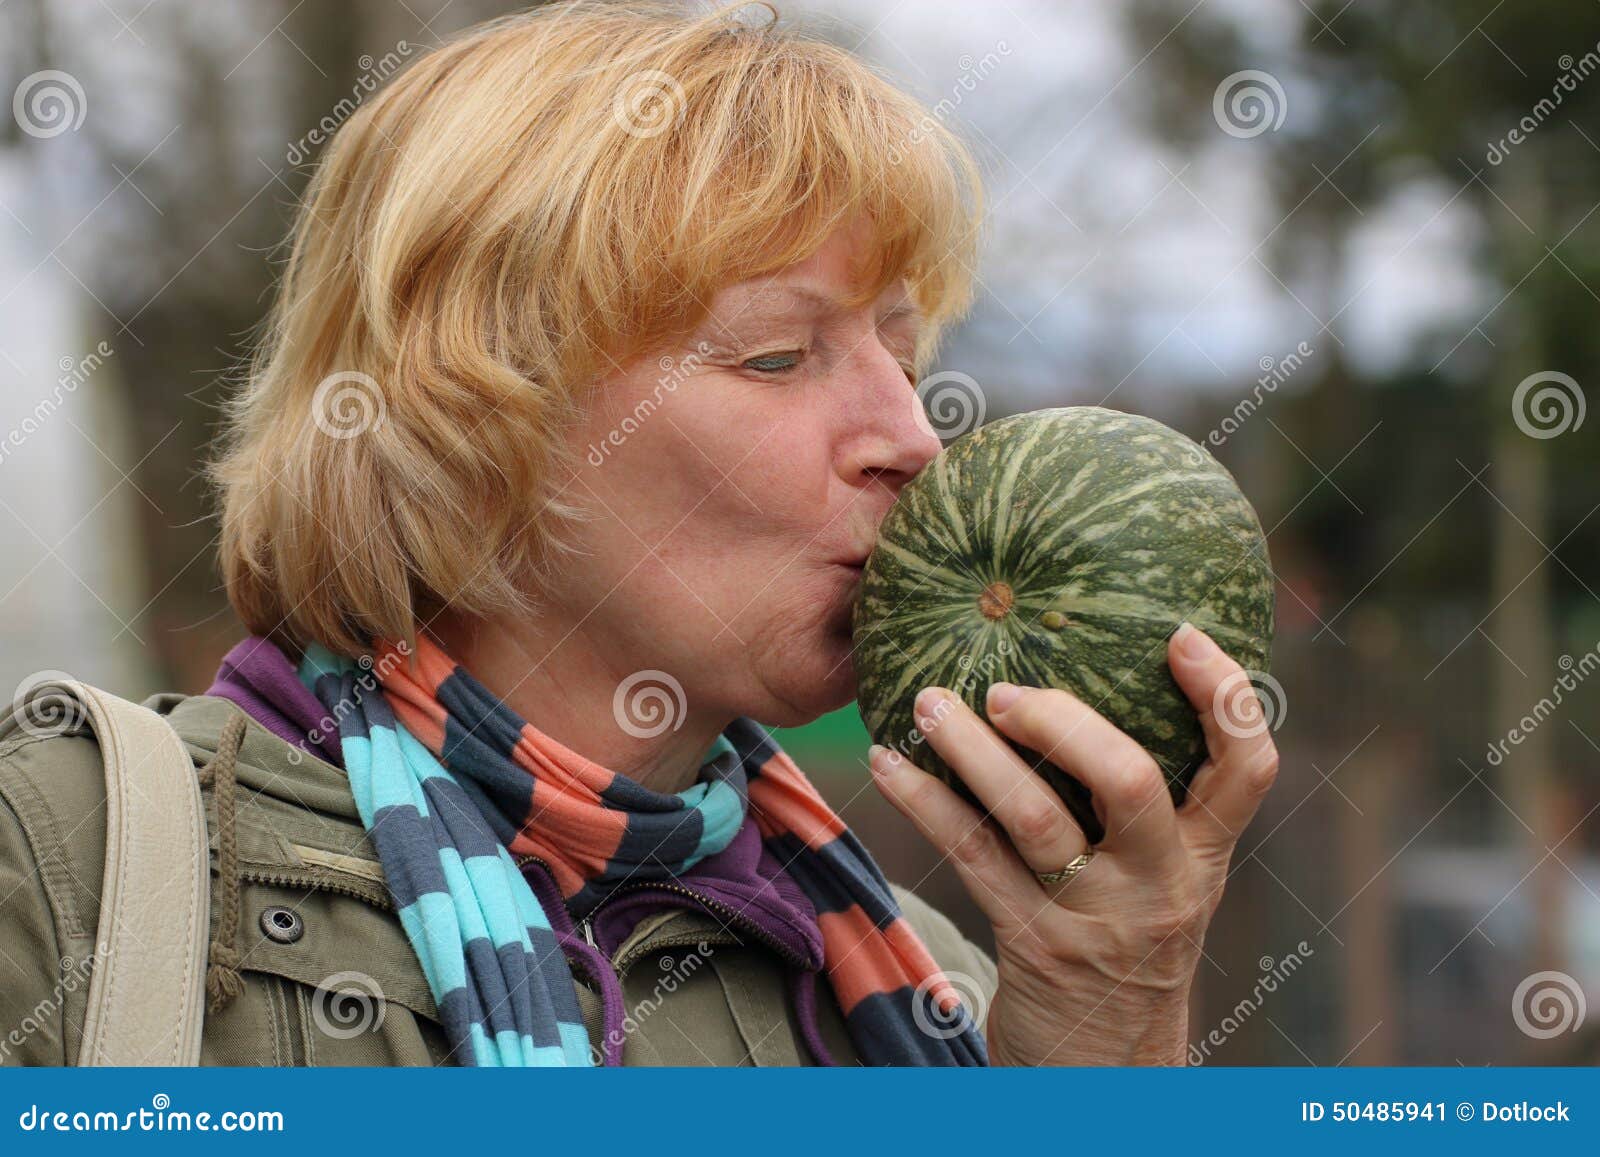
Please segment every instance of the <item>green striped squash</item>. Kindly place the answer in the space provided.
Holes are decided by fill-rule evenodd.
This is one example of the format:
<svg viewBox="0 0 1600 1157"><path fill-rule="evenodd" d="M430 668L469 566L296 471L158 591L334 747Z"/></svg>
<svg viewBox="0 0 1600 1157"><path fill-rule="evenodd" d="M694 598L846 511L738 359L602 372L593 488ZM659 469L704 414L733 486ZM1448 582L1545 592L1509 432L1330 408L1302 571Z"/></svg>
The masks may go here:
<svg viewBox="0 0 1600 1157"><path fill-rule="evenodd" d="M1228 471L1203 447L1155 420L1096 407L1046 409L997 420L954 441L905 487L884 521L864 571L853 619L859 710L874 741L892 747L973 798L916 729L912 703L919 689L933 684L955 691L983 718L987 686L998 681L1066 689L1142 744L1162 767L1176 803L1206 756L1198 717L1169 672L1166 641L1184 618L1206 631L1248 671L1266 671L1273 627L1274 579L1260 522ZM1092 841L1104 835L1085 788L1038 754L1013 744L1062 797Z"/></svg>

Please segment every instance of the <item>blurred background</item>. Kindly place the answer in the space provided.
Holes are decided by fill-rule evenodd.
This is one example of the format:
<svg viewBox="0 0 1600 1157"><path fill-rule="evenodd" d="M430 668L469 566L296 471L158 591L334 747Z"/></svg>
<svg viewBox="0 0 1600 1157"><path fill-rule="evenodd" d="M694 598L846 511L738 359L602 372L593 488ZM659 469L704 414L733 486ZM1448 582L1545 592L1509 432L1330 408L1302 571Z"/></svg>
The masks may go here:
<svg viewBox="0 0 1600 1157"><path fill-rule="evenodd" d="M1585 419L1600 378L1600 7L1588 0L1207 0L1146 4L788 0L778 8L885 69L974 145L989 181L990 233L974 315L947 343L938 368L967 393L962 427L1024 409L1094 403L1151 414L1209 445L1258 507L1280 582L1271 710L1283 761L1279 782L1242 846L1201 962L1190 1026L1195 1064L1594 1064L1600 1054L1600 757L1600 416ZM160 689L200 692L239 631L219 587L212 507L200 471L230 380L269 301L282 241L322 139L391 74L454 31L521 5L462 0L9 0L0 14L0 228L0 688L58 669L137 699ZM865 734L852 708L781 737L899 882L919 888L983 942L988 933L951 874L866 783Z"/></svg>

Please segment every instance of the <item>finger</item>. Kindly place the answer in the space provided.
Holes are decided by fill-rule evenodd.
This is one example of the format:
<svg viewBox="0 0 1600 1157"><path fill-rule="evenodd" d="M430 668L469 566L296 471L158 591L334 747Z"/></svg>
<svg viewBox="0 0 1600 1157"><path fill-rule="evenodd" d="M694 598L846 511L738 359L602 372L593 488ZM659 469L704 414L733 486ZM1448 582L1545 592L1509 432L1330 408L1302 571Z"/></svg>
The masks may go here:
<svg viewBox="0 0 1600 1157"><path fill-rule="evenodd" d="M1186 804L1183 819L1191 834L1216 846L1232 846L1253 818L1277 775L1278 755L1267 720L1244 669L1202 631L1185 622L1169 642L1169 665L1177 682L1198 713L1211 759L1191 786L1192 809Z"/></svg>
<svg viewBox="0 0 1600 1157"><path fill-rule="evenodd" d="M926 839L952 861L974 901L996 928L1025 926L1048 900L1038 880L994 824L988 822L944 783L920 769L894 750L874 744L869 753L869 766L880 792L917 828Z"/></svg>
<svg viewBox="0 0 1600 1157"><path fill-rule="evenodd" d="M957 697L943 688L929 687L918 694L915 704L918 728L937 753L950 765L1004 829L1032 871L1043 872L1057 870L1088 848L1088 840L1058 796L1009 744Z"/></svg>
<svg viewBox="0 0 1600 1157"><path fill-rule="evenodd" d="M1097 799L1104 814L1106 833L1101 848L1118 852L1130 861L1167 868L1180 850L1174 807L1160 767L1139 744L1082 701L1064 690L1026 687L1001 682L990 687L987 705L989 717L1003 734L1040 754L1082 782Z"/></svg>

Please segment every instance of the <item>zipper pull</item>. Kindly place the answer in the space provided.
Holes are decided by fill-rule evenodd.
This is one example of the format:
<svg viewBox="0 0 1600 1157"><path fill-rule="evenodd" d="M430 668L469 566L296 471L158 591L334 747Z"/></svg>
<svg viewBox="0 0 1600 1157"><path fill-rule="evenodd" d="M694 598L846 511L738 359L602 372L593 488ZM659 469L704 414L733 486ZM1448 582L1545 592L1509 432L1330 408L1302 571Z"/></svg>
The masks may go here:
<svg viewBox="0 0 1600 1157"><path fill-rule="evenodd" d="M585 917L580 923L579 928L586 942L591 948L598 949L597 942L592 929L592 921L589 917Z"/></svg>

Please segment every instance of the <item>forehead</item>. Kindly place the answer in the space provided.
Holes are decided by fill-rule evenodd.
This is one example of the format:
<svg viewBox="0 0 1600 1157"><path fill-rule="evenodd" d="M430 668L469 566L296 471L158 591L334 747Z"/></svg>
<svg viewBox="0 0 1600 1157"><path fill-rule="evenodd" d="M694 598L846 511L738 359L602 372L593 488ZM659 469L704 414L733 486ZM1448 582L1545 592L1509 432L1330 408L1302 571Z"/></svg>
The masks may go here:
<svg viewBox="0 0 1600 1157"><path fill-rule="evenodd" d="M876 263L886 256L870 219L857 213L833 229L816 251L777 270L719 287L712 305L730 304L742 310L789 313L865 306L865 296L887 271ZM909 312L902 307L908 295L903 277L895 277L884 284L875 304L878 310L890 309L898 313Z"/></svg>

